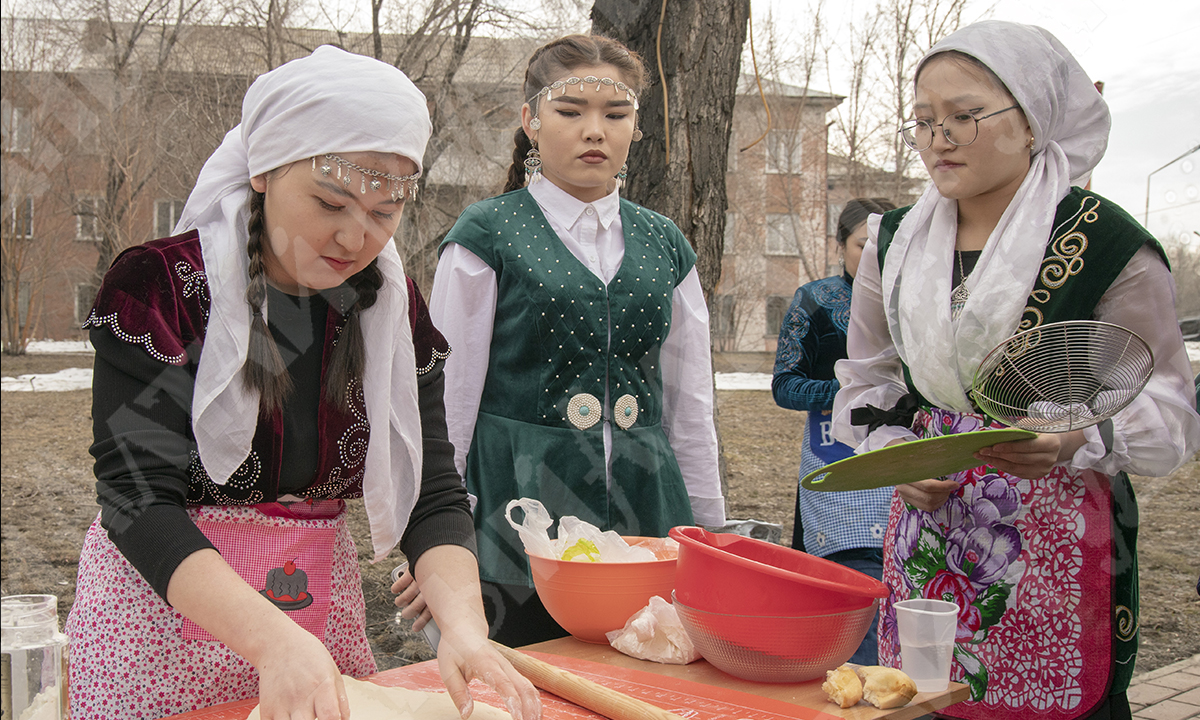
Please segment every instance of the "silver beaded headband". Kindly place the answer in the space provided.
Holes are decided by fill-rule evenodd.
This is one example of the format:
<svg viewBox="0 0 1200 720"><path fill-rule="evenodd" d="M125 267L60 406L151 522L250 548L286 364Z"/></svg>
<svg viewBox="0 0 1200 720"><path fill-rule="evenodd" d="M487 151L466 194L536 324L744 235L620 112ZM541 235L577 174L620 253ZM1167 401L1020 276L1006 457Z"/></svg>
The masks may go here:
<svg viewBox="0 0 1200 720"><path fill-rule="evenodd" d="M322 176L328 176L335 170L331 163L336 164L336 177L342 181L343 186L348 188L351 183L351 171L357 171L360 175L360 193L365 194L369 185L371 190L376 191L382 187L382 181L386 180L388 184L388 192L394 201L398 201L406 195L411 200L415 200L417 194L419 173L402 176L365 168L333 154L325 154L319 170ZM318 169L316 155L312 160L312 169L315 173Z"/></svg>
<svg viewBox="0 0 1200 720"><path fill-rule="evenodd" d="M560 96L565 95L567 91L567 86L595 84L597 93L605 86L614 87L617 91L626 93L626 98L632 102L635 112L639 107L637 94L623 82L608 77L600 78L590 75L583 78L574 76L562 80L558 80L542 89L527 101L534 109L534 117L531 123L531 129L536 130L540 129L540 98L545 95L547 99L553 99L553 91L561 89Z"/></svg>

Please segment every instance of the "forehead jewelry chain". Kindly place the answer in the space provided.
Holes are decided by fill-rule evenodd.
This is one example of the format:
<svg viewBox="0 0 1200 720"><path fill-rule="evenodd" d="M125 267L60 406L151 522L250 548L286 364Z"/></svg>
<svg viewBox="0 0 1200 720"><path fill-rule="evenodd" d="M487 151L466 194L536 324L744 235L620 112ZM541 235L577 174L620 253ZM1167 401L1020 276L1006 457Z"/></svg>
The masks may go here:
<svg viewBox="0 0 1200 720"><path fill-rule="evenodd" d="M568 87L582 84L588 86L595 84L597 93L606 86L615 88L619 92L624 92L627 100L631 102L635 111L639 109L637 94L623 82L607 77L600 78L591 75L581 78L574 76L553 82L528 99L528 103L534 110L534 116L530 123L531 129L536 130L540 129L540 100L544 96L548 99L553 99L553 92L561 89L560 97L566 94Z"/></svg>
<svg viewBox="0 0 1200 720"><path fill-rule="evenodd" d="M418 189L417 181L420 176L420 172L409 175L398 175L365 168L334 154L325 154L322 158L322 164L319 169L321 175L327 177L333 172L336 164L336 176L347 189L351 183L351 171L357 171L360 176L360 193L365 194L369 185L371 190L376 191L380 190L385 179L388 184L387 190L393 201L398 201L406 195L411 200L415 200ZM312 159L312 172L318 171L317 159L315 155Z"/></svg>

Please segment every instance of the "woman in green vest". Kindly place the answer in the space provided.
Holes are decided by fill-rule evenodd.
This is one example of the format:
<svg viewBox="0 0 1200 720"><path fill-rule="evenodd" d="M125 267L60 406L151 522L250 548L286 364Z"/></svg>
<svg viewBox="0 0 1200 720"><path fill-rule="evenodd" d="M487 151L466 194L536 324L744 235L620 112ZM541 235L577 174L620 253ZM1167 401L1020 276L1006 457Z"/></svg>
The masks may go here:
<svg viewBox="0 0 1200 720"><path fill-rule="evenodd" d="M434 320L454 350L447 362L446 412L457 463L472 496L485 601L494 640L517 646L566 634L547 614L535 594L522 544L506 519L506 504L523 496L540 500L555 517L570 515L620 534L663 537L673 525L723 525L725 510L718 477L707 311L690 245L670 219L619 197L630 145L641 137L636 112L645 74L640 59L618 42L600 36L572 35L549 43L534 53L527 68L521 117L505 193L467 208L444 240L430 302Z"/></svg>
<svg viewBox="0 0 1200 720"><path fill-rule="evenodd" d="M976 454L980 468L897 487L884 546L884 580L892 591L880 620L879 661L892 667L900 664L893 602L920 596L954 601L960 609L951 678L970 685L970 700L946 709L949 717L998 719L1130 717L1125 691L1133 670L1137 643L1136 537L1137 508L1126 471L1144 475L1169 475L1200 447L1200 418L1196 414L1186 353L1175 318L1173 281L1159 244L1119 207L1080 187L1105 152L1110 122L1107 106L1083 70L1057 39L1038 27L991 21L970 25L937 43L917 68L913 119L900 128L904 141L919 154L933 181L915 205L874 217L853 294L847 358L835 367L842 387L835 401L835 436L863 452L898 442L975 430L994 424L975 409L965 391L986 352L1020 329L1058 321L1089 318L1121 325L1139 333L1153 349L1156 368L1144 391L1125 410L1099 426L993 446ZM904 418L897 408L917 407Z"/></svg>

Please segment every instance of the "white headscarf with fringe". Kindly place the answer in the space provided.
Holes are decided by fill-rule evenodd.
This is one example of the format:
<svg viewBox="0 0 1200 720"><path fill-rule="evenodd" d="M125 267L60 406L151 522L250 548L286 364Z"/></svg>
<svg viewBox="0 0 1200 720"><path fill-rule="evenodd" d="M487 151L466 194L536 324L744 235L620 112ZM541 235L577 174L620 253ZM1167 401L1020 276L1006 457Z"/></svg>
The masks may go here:
<svg viewBox="0 0 1200 720"><path fill-rule="evenodd" d="M230 131L202 169L174 232L198 229L211 299L211 308L193 396L192 423L202 464L215 484L225 484L249 454L258 419L259 396L247 391L241 376L248 352L251 311L245 297L249 278L247 255L250 177L325 153L376 152L400 154L420 167L432 126L423 94L394 66L324 45L306 57L294 60L258 77L244 96L241 124ZM363 386L371 431L362 483L376 561L385 557L401 538L420 489L422 441L405 272L394 243L388 242L377 259L385 281L373 306L361 314L366 350Z"/></svg>
<svg viewBox="0 0 1200 720"><path fill-rule="evenodd" d="M882 274L882 293L891 334L901 358L909 368L914 385L933 405L959 411L971 411L972 405L963 389L971 386L975 370L990 350L1016 332L1039 270L1058 205L1074 184L1083 184L1106 150L1110 124L1108 107L1080 65L1053 35L1039 27L999 21L984 21L967 26L937 43L920 63L941 52L958 51L982 62L1006 85L1024 113L1035 138L1030 170L986 243L968 283L971 294L957 322L950 320L950 299L957 226L957 201L943 198L932 183L902 221L889 248Z"/></svg>

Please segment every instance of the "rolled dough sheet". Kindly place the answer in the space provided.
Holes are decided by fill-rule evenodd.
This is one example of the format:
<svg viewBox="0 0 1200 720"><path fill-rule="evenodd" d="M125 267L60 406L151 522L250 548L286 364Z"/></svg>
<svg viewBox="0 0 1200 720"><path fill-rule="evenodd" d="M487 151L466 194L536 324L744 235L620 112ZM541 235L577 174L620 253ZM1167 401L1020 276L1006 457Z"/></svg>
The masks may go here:
<svg viewBox="0 0 1200 720"><path fill-rule="evenodd" d="M460 715L448 693L427 692L395 687L385 687L343 676L353 720L460 720ZM470 720L511 720L509 713L476 701ZM260 720L259 710L256 706L246 720Z"/></svg>

